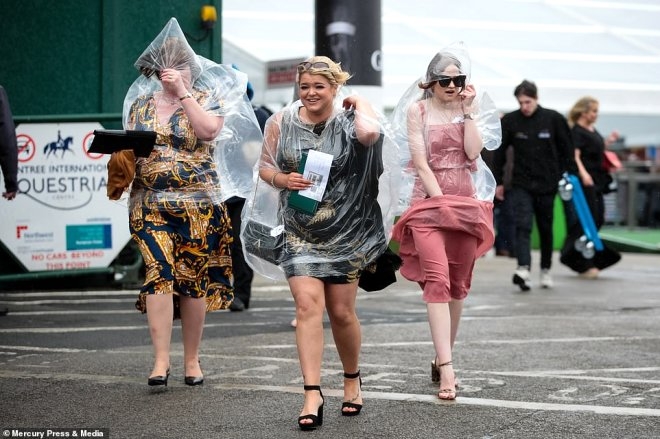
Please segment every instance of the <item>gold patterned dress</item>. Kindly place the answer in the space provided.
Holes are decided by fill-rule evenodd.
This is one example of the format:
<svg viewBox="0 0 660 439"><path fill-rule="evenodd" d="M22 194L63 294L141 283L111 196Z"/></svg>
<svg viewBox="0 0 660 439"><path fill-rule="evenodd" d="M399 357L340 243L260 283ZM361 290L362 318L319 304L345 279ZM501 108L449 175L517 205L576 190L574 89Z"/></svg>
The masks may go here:
<svg viewBox="0 0 660 439"><path fill-rule="evenodd" d="M149 157L137 160L135 178L131 188L129 218L132 237L138 245L145 261L146 276L135 308L146 313L146 294L175 294L174 318L178 317L178 299L181 295L197 298L205 298L207 311L226 309L234 298L231 283L231 226L225 207L220 198L219 181L213 157L213 142L203 141L197 138L183 109L178 107L165 126L158 122L154 96L142 96L133 103L129 114L128 129L157 131L156 145ZM193 97L208 108L207 95L196 90ZM222 116L222 107L218 104L211 112Z"/></svg>

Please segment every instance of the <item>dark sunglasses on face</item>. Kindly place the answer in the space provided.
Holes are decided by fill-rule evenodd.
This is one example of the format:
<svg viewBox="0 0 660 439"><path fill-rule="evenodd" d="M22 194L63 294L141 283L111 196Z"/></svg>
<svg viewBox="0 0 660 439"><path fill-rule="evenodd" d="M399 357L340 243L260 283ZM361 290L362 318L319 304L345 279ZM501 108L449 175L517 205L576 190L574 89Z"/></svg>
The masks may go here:
<svg viewBox="0 0 660 439"><path fill-rule="evenodd" d="M159 72L154 69L146 67L140 67L140 71L145 77L150 78L152 75L157 74L157 76L160 80L159 74L160 76L160 72Z"/></svg>
<svg viewBox="0 0 660 439"><path fill-rule="evenodd" d="M441 76L436 80L440 86L444 88L449 86L452 81L455 87L460 88L465 87L466 81L466 75L459 75L457 76Z"/></svg>
<svg viewBox="0 0 660 439"><path fill-rule="evenodd" d="M155 74L159 81L160 79L161 81L161 76L162 72L161 71L146 67L142 67L141 66L140 71L145 77L149 78Z"/></svg>
<svg viewBox="0 0 660 439"><path fill-rule="evenodd" d="M312 63L308 61L300 63L297 67L297 69L298 73L302 73L312 68L317 69L328 69L331 67L325 62L316 62Z"/></svg>

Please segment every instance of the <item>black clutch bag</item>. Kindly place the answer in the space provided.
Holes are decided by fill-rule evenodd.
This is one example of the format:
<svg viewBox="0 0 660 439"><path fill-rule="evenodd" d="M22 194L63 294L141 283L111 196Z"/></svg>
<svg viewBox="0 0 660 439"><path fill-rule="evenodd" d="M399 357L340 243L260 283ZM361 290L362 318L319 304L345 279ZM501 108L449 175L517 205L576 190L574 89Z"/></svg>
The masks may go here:
<svg viewBox="0 0 660 439"><path fill-rule="evenodd" d="M136 157L148 157L154 147L157 136L156 131L125 130L94 130L94 137L88 152L107 154L111 154L118 151L132 149Z"/></svg>
<svg viewBox="0 0 660 439"><path fill-rule="evenodd" d="M366 291L379 291L396 282L396 271L402 266L402 260L398 255L388 248L387 250L376 259L375 263L369 265L362 273L358 283L359 287Z"/></svg>
<svg viewBox="0 0 660 439"><path fill-rule="evenodd" d="M245 249L247 252L273 264L279 265L284 243L284 233L281 233L276 236L271 235L272 227L263 224L250 219L246 224L242 236Z"/></svg>

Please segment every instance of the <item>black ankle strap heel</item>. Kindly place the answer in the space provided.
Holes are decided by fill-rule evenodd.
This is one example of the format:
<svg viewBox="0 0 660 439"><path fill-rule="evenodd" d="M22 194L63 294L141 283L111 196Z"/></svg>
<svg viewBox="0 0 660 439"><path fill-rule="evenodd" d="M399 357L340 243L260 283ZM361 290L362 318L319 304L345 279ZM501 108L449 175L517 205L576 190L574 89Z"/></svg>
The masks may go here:
<svg viewBox="0 0 660 439"><path fill-rule="evenodd" d="M321 405L318 408L317 414L311 414L303 415L298 418L298 424L299 428L303 431L307 431L314 430L318 427L322 426L323 420L323 414L324 398L321 389L320 385L303 385L304 391L318 391L321 397L322 401ZM311 422L301 423L302 420L311 420Z"/></svg>
<svg viewBox="0 0 660 439"><path fill-rule="evenodd" d="M341 413L344 416L356 416L360 414L363 404L359 404L352 402L362 395L361 394L362 382L360 374L360 369L355 373L350 374L345 372L344 371L343 375L345 379L359 379L360 390L356 396L352 400L342 402ZM353 409L349 411L345 411L346 408Z"/></svg>

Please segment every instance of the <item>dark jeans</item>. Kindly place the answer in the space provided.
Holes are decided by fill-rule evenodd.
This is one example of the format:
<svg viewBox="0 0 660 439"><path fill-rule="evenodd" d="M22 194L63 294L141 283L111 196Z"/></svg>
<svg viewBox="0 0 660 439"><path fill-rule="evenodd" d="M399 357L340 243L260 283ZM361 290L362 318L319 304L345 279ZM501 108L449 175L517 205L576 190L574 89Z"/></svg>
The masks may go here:
<svg viewBox="0 0 660 439"><path fill-rule="evenodd" d="M234 289L234 295L240 299L245 304L246 308L249 307L251 292L251 287L254 275L252 270L245 260L240 238L241 218L241 213L246 200L233 198L231 201L226 203L232 226L232 232L233 240L231 251L234 281L233 283Z"/></svg>
<svg viewBox="0 0 660 439"><path fill-rule="evenodd" d="M504 251L508 252L511 256L515 255L515 235L516 231L515 218L513 207L513 201L510 197L510 190L505 190L505 196L504 200L494 200L494 218L496 231L495 248L499 252Z"/></svg>
<svg viewBox="0 0 660 439"><path fill-rule="evenodd" d="M531 235L534 218L536 220L540 241L541 258L540 265L541 269L550 269L552 264L553 242L553 217L555 193L545 194L534 194L522 188L515 187L510 190L510 199L512 197L516 228L516 241L515 246L518 265L531 267Z"/></svg>

